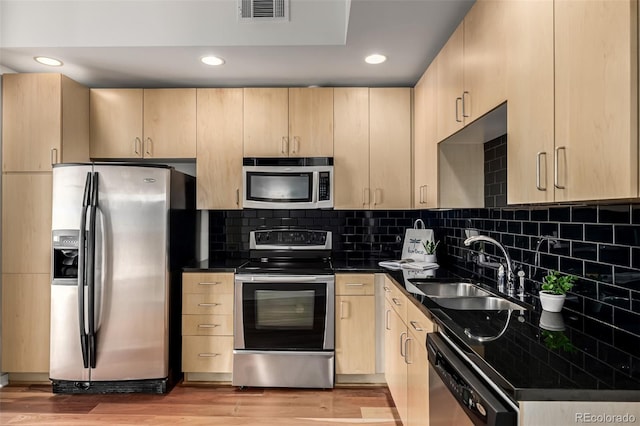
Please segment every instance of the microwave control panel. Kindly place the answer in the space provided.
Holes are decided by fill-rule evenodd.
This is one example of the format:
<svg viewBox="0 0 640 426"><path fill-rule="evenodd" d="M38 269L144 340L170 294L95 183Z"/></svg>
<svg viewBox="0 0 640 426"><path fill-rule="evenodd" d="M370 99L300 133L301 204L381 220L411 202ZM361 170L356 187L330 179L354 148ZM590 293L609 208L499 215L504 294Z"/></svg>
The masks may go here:
<svg viewBox="0 0 640 426"><path fill-rule="evenodd" d="M330 182L330 172L320 172L318 181L319 187L318 201L326 201L330 200L330 193L331 195L330 187L331 183Z"/></svg>

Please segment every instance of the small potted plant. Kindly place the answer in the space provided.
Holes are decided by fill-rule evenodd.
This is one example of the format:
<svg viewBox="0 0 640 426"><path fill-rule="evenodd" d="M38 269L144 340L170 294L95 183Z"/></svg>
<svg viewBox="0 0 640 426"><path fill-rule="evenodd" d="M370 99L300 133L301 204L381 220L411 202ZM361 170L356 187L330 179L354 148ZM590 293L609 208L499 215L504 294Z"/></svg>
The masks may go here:
<svg viewBox="0 0 640 426"><path fill-rule="evenodd" d="M543 310L551 312L561 312L566 297L566 293L573 287L576 277L571 275L562 275L556 271L550 271L543 279L543 283L539 294L542 307Z"/></svg>
<svg viewBox="0 0 640 426"><path fill-rule="evenodd" d="M435 263L437 262L436 252L437 246L438 246L440 241L436 241L422 241L423 246L425 250L425 260L426 262Z"/></svg>

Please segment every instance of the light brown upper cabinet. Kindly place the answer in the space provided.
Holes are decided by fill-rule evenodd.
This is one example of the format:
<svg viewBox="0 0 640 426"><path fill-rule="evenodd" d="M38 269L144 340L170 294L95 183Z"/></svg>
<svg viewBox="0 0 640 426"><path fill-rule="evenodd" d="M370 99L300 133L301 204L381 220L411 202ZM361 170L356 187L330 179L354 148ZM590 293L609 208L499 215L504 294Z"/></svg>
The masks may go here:
<svg viewBox="0 0 640 426"><path fill-rule="evenodd" d="M407 209L412 207L412 190L411 181L412 175L411 152L411 120L412 88L370 88L370 207L374 209Z"/></svg>
<svg viewBox="0 0 640 426"><path fill-rule="evenodd" d="M197 208L202 210L215 209L238 209L242 207L241 198L242 176L243 140L243 89L239 88L218 89L197 89L197 159L196 163L197 189Z"/></svg>
<svg viewBox="0 0 640 426"><path fill-rule="evenodd" d="M548 0L536 2L509 2L508 13L511 29L507 38L509 56L507 69L508 91L508 203L557 202L634 198L638 196L638 13L636 0L606 1L587 1Z"/></svg>
<svg viewBox="0 0 640 426"><path fill-rule="evenodd" d="M556 0L554 4L555 66L555 153L547 155L547 161L553 160L555 201L570 201L638 197L638 0L610 1L606 0L578 1Z"/></svg>
<svg viewBox="0 0 640 426"><path fill-rule="evenodd" d="M441 141L496 107L506 99L505 66L505 1L478 0L467 14L438 55L437 68L438 79L437 128L437 140Z"/></svg>
<svg viewBox="0 0 640 426"><path fill-rule="evenodd" d="M441 141L461 129L464 125L463 95L464 89L463 66L464 26L464 21L457 28L443 47L437 56L436 66L437 70L437 124L436 128L437 134L437 141Z"/></svg>
<svg viewBox="0 0 640 426"><path fill-rule="evenodd" d="M335 100L334 187L334 209L411 209L412 196L411 179L411 88L335 88Z"/></svg>
<svg viewBox="0 0 640 426"><path fill-rule="evenodd" d="M369 209L369 203L369 111L369 88L334 88L334 97L335 130L334 137L334 209Z"/></svg>
<svg viewBox="0 0 640 426"><path fill-rule="evenodd" d="M554 67L553 0L541 1L515 1L507 2L507 85L508 109L507 132L508 136L507 165L507 203L512 204L546 202L554 202L553 177L554 133Z"/></svg>
<svg viewBox="0 0 640 426"><path fill-rule="evenodd" d="M67 162L81 162L89 160L89 146L87 142L89 131L89 89L60 74L3 74L2 79L3 98L2 119L2 140L3 172L32 172L51 171L52 164Z"/></svg>
<svg viewBox="0 0 640 426"><path fill-rule="evenodd" d="M172 159L192 159L196 157L196 89L91 89L90 98L91 157L96 159L141 158Z"/></svg>
<svg viewBox="0 0 640 426"><path fill-rule="evenodd" d="M433 62L425 72L414 88L414 107L413 112L414 134L414 152L413 159L414 181L414 208L431 208L438 207L438 148L436 132L437 88L437 62Z"/></svg>
<svg viewBox="0 0 640 426"><path fill-rule="evenodd" d="M333 88L244 88L244 157L333 157Z"/></svg>

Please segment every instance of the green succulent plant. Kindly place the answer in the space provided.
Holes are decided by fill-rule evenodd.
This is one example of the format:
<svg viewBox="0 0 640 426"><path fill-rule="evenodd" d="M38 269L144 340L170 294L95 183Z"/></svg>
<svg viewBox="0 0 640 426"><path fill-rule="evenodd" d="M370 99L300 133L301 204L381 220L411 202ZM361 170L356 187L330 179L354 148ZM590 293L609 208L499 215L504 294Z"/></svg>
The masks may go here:
<svg viewBox="0 0 640 426"><path fill-rule="evenodd" d="M422 241L423 246L426 252L426 254L431 255L435 254L440 241L439 240L435 242L431 241Z"/></svg>
<svg viewBox="0 0 640 426"><path fill-rule="evenodd" d="M550 271L543 279L543 283L541 287L542 290L549 292L553 294L561 295L565 294L572 288L577 277L570 275L562 275L557 271Z"/></svg>

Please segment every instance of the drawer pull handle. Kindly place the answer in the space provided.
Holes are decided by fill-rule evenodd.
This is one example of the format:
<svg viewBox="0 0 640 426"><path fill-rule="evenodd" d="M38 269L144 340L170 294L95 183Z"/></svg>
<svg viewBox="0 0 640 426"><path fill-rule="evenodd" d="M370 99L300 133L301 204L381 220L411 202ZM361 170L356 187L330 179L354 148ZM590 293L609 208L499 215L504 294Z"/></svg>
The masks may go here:
<svg viewBox="0 0 640 426"><path fill-rule="evenodd" d="M410 321L410 323L415 330L421 332L426 331L421 327L420 327L418 323L415 321Z"/></svg>
<svg viewBox="0 0 640 426"><path fill-rule="evenodd" d="M354 286L361 287L365 285L364 283L348 283L345 285L350 286Z"/></svg>
<svg viewBox="0 0 640 426"><path fill-rule="evenodd" d="M201 328L215 328L221 326L218 324L199 324L198 327Z"/></svg>
<svg viewBox="0 0 640 426"><path fill-rule="evenodd" d="M206 286L210 286L222 284L222 282L199 282L198 285Z"/></svg>
<svg viewBox="0 0 640 426"><path fill-rule="evenodd" d="M392 291L387 287L385 286L383 287L384 289L384 291L389 293L390 292Z"/></svg>
<svg viewBox="0 0 640 426"><path fill-rule="evenodd" d="M392 298L392 300L396 306L401 306L402 304L400 303L399 299L395 298Z"/></svg>
<svg viewBox="0 0 640 426"><path fill-rule="evenodd" d="M218 353L201 353L197 355L200 357L216 357L221 355Z"/></svg>
<svg viewBox="0 0 640 426"><path fill-rule="evenodd" d="M222 304L218 303L199 303L198 306L205 307L214 307Z"/></svg>

